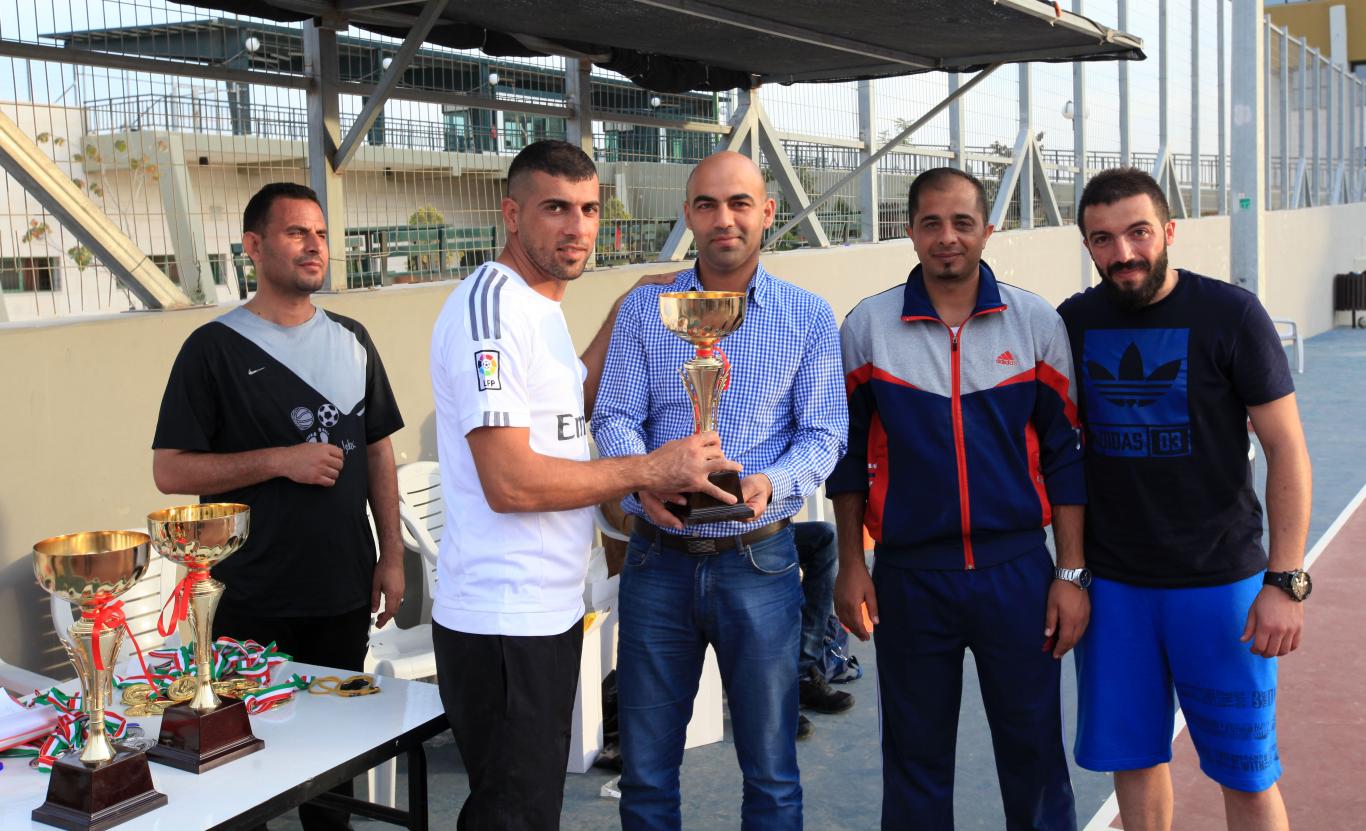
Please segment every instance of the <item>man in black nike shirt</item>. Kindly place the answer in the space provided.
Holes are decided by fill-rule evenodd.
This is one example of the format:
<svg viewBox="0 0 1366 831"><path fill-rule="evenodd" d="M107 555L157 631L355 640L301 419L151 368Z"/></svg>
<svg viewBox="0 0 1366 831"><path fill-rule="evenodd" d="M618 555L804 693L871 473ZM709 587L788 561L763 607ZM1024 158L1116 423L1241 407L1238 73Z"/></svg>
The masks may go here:
<svg viewBox="0 0 1366 831"><path fill-rule="evenodd" d="M404 426L380 358L363 325L312 305L311 294L323 286L328 267L327 227L314 191L299 185L277 182L258 191L245 208L243 246L255 265L259 287L253 299L193 331L176 357L164 395L154 440L153 474L158 488L166 494L198 494L203 502L243 502L252 508L250 535L243 547L212 570L227 587L215 617L213 635L272 642L299 661L358 672L363 668L372 613L380 612L375 625L384 626L397 611L405 592L394 458L389 436ZM304 805L299 812L305 829L348 827L346 813ZM379 561L365 510L369 503L379 541Z"/></svg>

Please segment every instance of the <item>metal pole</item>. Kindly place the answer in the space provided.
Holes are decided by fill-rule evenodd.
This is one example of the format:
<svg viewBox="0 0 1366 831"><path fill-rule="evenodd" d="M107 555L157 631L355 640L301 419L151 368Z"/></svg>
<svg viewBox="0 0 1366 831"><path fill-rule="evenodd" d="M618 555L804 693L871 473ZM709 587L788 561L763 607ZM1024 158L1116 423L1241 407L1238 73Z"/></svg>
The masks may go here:
<svg viewBox="0 0 1366 831"><path fill-rule="evenodd" d="M1226 59L1226 23L1225 0L1216 0L1217 64L1217 107L1218 111L1217 148L1217 165L1218 209L1219 215L1229 215L1228 158L1228 130L1227 83L1225 63Z"/></svg>
<svg viewBox="0 0 1366 831"><path fill-rule="evenodd" d="M953 154L953 166L960 170L966 171L968 166L964 144L965 126L965 121L961 98L955 97L949 107L950 150ZM962 73L950 73L948 77L948 88L950 95L955 94L962 84Z"/></svg>
<svg viewBox="0 0 1366 831"><path fill-rule="evenodd" d="M858 189L860 214L861 238L869 242L879 241L880 221L879 211L880 207L879 174L875 164L864 169ZM857 84L860 125L860 136L863 146L860 152L861 161L865 161L872 155L876 138L875 86L872 80L861 80Z"/></svg>
<svg viewBox="0 0 1366 831"><path fill-rule="evenodd" d="M1013 159L1011 163L1019 167L1019 184L1017 192L1017 203L1019 211L1019 227L1024 230L1033 229L1034 168L1032 161L1028 156L1035 152L1033 140L1031 104L1032 75L1029 63L1022 63L1019 68L1019 119L1022 131L1026 138L1023 146L1025 153Z"/></svg>
<svg viewBox="0 0 1366 831"><path fill-rule="evenodd" d="M1074 177L1072 205L1074 222L1080 219L1078 210L1082 192L1087 181L1087 158L1088 154L1086 128L1086 109L1085 62L1078 61L1073 64L1073 109L1074 157L1076 169ZM1083 14L1084 0L1073 0L1073 11L1077 14ZM1083 262L1083 273L1087 279L1085 284L1089 286L1089 266Z"/></svg>
<svg viewBox="0 0 1366 831"><path fill-rule="evenodd" d="M1280 122L1280 152L1282 189L1280 203L1281 209L1288 209L1291 205L1291 176L1289 148L1290 135L1289 114L1290 89L1289 78L1289 34L1287 28L1280 31L1280 98L1277 110Z"/></svg>
<svg viewBox="0 0 1366 831"><path fill-rule="evenodd" d="M1270 54L1272 46L1271 29L1270 22L1262 18L1263 61L1260 67L1263 74L1263 94L1268 94L1272 87ZM1273 203L1272 196L1272 155L1268 152L1258 156L1264 162L1264 208L1268 210ZM1272 129L1270 109L1267 99L1263 98L1262 102L1263 130L1264 134L1263 139L1271 134Z"/></svg>
<svg viewBox="0 0 1366 831"><path fill-rule="evenodd" d="M1202 213L1202 179L1200 145L1200 93L1201 83L1199 67L1200 44L1199 35L1200 16L1199 12L1200 0L1195 0L1191 4L1191 98L1190 111L1191 133L1191 192L1190 215L1198 219Z"/></svg>
<svg viewBox="0 0 1366 831"><path fill-rule="evenodd" d="M1265 122L1261 111L1265 106L1265 30L1263 24L1262 0L1233 0L1232 31L1232 50L1233 62L1231 83L1233 121L1232 128L1232 182L1235 201L1231 218L1231 276L1234 284L1260 295L1261 289L1260 275L1264 256L1263 220L1264 192Z"/></svg>
<svg viewBox="0 0 1366 831"><path fill-rule="evenodd" d="M565 65L565 80L566 102L574 111L574 115L566 121L566 141L579 147L592 158L594 152L592 127L591 74L592 63L576 59L567 59Z"/></svg>
<svg viewBox="0 0 1366 831"><path fill-rule="evenodd" d="M1120 163L1121 167L1128 167L1132 165L1130 119L1130 79L1128 61L1120 61L1118 68ZM1118 20L1117 24L1120 31L1128 31L1128 0L1118 0L1117 11Z"/></svg>
<svg viewBox="0 0 1366 831"><path fill-rule="evenodd" d="M1307 195L1310 189L1307 179L1306 162L1307 151L1306 144L1307 86L1307 39L1302 36L1299 40L1299 47L1300 65L1298 83L1298 167L1297 180L1295 186L1297 193L1302 187ZM1297 198L1297 206L1304 207L1305 205L1298 204Z"/></svg>
<svg viewBox="0 0 1366 831"><path fill-rule="evenodd" d="M1159 144L1161 155L1165 156L1169 151L1169 62L1168 58L1169 42L1168 0L1159 0L1158 7L1159 30L1158 35L1159 53ZM1165 160L1160 158L1157 163L1161 164Z"/></svg>
<svg viewBox="0 0 1366 831"><path fill-rule="evenodd" d="M327 288L336 292L347 288L345 235L345 211L342 178L335 170L336 154L341 142L339 107L337 31L346 24L338 18L327 17L308 20L303 25L305 74L312 80L307 89L307 146L310 183L321 204L328 233L329 263Z"/></svg>
<svg viewBox="0 0 1366 831"><path fill-rule="evenodd" d="M1322 69L1323 61L1321 53L1316 48L1312 53L1314 57L1314 101L1312 127L1313 141L1313 162L1311 182L1315 205L1322 204L1321 173L1321 160L1320 156L1321 140L1320 135L1322 112Z"/></svg>
<svg viewBox="0 0 1366 831"><path fill-rule="evenodd" d="M1335 65L1330 62L1328 66L1327 93L1327 117L1326 121L1327 139L1327 182L1329 190L1328 204L1338 204L1338 194L1335 188L1335 175L1340 148L1339 133L1334 122L1334 117L1339 109L1336 105L1336 94L1334 86L1334 78L1337 73Z"/></svg>

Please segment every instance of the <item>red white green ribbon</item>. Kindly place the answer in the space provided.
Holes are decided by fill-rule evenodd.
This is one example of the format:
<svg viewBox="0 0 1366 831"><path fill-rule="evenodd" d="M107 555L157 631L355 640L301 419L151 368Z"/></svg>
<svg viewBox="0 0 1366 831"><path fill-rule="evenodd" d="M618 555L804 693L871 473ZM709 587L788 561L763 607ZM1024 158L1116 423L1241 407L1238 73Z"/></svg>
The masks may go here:
<svg viewBox="0 0 1366 831"><path fill-rule="evenodd" d="M264 646L252 640L240 641L227 637L221 637L213 644L213 661L211 667L211 679L217 681L234 674L262 684L267 683L275 668L292 659L288 654L280 653L274 641ZM159 694L164 692L177 677L194 674L196 667L194 644L174 649L152 650L146 654L154 663L152 677L157 680L154 686ZM123 688L131 684L143 682L144 678L136 676L119 676L114 679L115 686Z"/></svg>
<svg viewBox="0 0 1366 831"><path fill-rule="evenodd" d="M288 680L280 684L263 688L245 696L243 700L249 713L254 715L263 712L279 702L291 699L296 691L305 690L312 684L313 676L307 675L293 674Z"/></svg>
<svg viewBox="0 0 1366 831"><path fill-rule="evenodd" d="M49 735L1 752L0 757L37 757L37 769L41 772L50 772L57 758L68 752L83 749L88 736L88 716L81 710L81 697L79 693L67 694L55 687L43 692L37 692L27 701L23 703L25 707L50 706L59 713L57 724ZM105 711L105 731L113 741L125 737L127 729L127 720L118 714Z"/></svg>

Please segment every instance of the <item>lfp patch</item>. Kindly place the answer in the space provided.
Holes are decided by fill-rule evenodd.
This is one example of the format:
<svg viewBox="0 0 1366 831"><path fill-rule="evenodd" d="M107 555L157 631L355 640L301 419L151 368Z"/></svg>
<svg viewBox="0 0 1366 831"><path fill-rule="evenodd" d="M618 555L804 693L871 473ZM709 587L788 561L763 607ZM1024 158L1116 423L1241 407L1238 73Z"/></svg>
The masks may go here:
<svg viewBox="0 0 1366 831"><path fill-rule="evenodd" d="M499 379L500 355L497 350L484 350L475 352L476 374L478 381L478 390L483 391L501 389L501 384Z"/></svg>

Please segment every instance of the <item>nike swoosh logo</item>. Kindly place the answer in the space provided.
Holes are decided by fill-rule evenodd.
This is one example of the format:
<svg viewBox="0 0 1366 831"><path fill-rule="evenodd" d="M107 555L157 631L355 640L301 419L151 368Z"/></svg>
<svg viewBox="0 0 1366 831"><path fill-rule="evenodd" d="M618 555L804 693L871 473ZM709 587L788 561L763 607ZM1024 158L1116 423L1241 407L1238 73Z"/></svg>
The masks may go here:
<svg viewBox="0 0 1366 831"><path fill-rule="evenodd" d="M264 370L266 368L262 367L263 368L253 369L248 371L248 376L254 375Z"/></svg>

